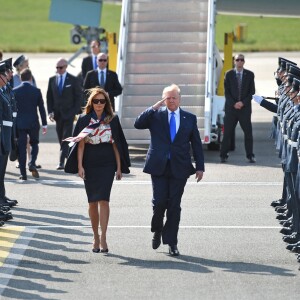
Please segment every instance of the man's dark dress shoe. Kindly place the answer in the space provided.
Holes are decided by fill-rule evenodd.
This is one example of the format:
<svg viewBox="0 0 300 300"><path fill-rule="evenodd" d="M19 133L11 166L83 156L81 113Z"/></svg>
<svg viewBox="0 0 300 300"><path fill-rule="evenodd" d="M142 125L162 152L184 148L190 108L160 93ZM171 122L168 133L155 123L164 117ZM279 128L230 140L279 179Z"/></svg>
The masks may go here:
<svg viewBox="0 0 300 300"><path fill-rule="evenodd" d="M296 253L300 254L300 246L295 246L297 247L293 247L291 251L295 253Z"/></svg>
<svg viewBox="0 0 300 300"><path fill-rule="evenodd" d="M0 204L5 206L5 205L10 207L10 208L16 205L17 203L12 200L7 200L4 198L5 199L0 199Z"/></svg>
<svg viewBox="0 0 300 300"><path fill-rule="evenodd" d="M15 203L16 204L19 202L17 200L8 198L9 197L4 196L4 200L6 201L10 201Z"/></svg>
<svg viewBox="0 0 300 300"><path fill-rule="evenodd" d="M255 163L256 161L254 154L253 156L249 157L248 159L249 163Z"/></svg>
<svg viewBox="0 0 300 300"><path fill-rule="evenodd" d="M300 233L294 232L293 234L289 235L283 237L283 241L290 244L293 243L298 243L296 242L300 241Z"/></svg>
<svg viewBox="0 0 300 300"><path fill-rule="evenodd" d="M294 231L295 230L291 227L284 227L280 230L280 234L281 233L285 235L291 235Z"/></svg>
<svg viewBox="0 0 300 300"><path fill-rule="evenodd" d="M56 170L64 170L64 166L62 164L58 164L60 165L57 165Z"/></svg>
<svg viewBox="0 0 300 300"><path fill-rule="evenodd" d="M25 181L27 180L27 176L20 175L19 178L20 180Z"/></svg>
<svg viewBox="0 0 300 300"><path fill-rule="evenodd" d="M290 217L286 214L278 214L276 217L276 219L281 220L286 220Z"/></svg>
<svg viewBox="0 0 300 300"><path fill-rule="evenodd" d="M220 157L220 162L222 163L226 163L228 159L228 157Z"/></svg>
<svg viewBox="0 0 300 300"><path fill-rule="evenodd" d="M177 245L170 246L169 244L169 254L172 256L178 256L180 255L179 250L178 251Z"/></svg>
<svg viewBox="0 0 300 300"><path fill-rule="evenodd" d="M271 206L273 207L282 206L286 203L284 199L278 199L280 200L276 200L272 201Z"/></svg>
<svg viewBox="0 0 300 300"><path fill-rule="evenodd" d="M161 243L161 237L162 233L160 232L155 232L153 236L152 243L152 248L155 249L159 248L159 247Z"/></svg>
<svg viewBox="0 0 300 300"><path fill-rule="evenodd" d="M299 242L292 244L288 244L286 247L287 250L291 250L295 247L300 247L300 242Z"/></svg>
<svg viewBox="0 0 300 300"><path fill-rule="evenodd" d="M277 206L275 209L277 213L285 213L287 210L286 206Z"/></svg>
<svg viewBox="0 0 300 300"><path fill-rule="evenodd" d="M43 167L40 165L35 165L36 170L37 169L41 169Z"/></svg>

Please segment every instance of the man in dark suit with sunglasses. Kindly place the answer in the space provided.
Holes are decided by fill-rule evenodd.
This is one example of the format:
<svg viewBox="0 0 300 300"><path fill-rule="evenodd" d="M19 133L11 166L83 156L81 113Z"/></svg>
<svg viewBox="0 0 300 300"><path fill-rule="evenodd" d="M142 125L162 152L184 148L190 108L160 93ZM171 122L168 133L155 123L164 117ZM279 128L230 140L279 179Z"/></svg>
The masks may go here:
<svg viewBox="0 0 300 300"><path fill-rule="evenodd" d="M85 90L99 86L103 88L109 95L110 100L114 111L115 111L115 101L114 97L116 97L122 93L122 87L119 81L116 73L112 71L107 69L107 64L108 58L105 53L99 53L97 57L98 65L97 70L92 70L88 72L85 78L83 86Z"/></svg>
<svg viewBox="0 0 300 300"><path fill-rule="evenodd" d="M225 95L225 106L224 129L224 134L221 146L220 154L221 162L224 163L227 161L233 134L238 121L244 133L246 156L250 163L255 163L255 157L253 151L253 141L251 117L252 109L251 104L252 96L255 92L254 73L251 71L243 68L245 61L243 54L237 54L234 59L235 67L227 72L226 72L224 81Z"/></svg>
<svg viewBox="0 0 300 300"><path fill-rule="evenodd" d="M68 143L62 141L72 135L74 118L77 113L79 112L82 101L82 91L77 78L66 71L68 63L66 59L61 58L57 61L56 66L57 74L49 79L47 94L47 108L50 121L56 122L56 129L58 138L60 145L60 154L59 163L56 169L59 170L63 170L66 157L68 153Z"/></svg>

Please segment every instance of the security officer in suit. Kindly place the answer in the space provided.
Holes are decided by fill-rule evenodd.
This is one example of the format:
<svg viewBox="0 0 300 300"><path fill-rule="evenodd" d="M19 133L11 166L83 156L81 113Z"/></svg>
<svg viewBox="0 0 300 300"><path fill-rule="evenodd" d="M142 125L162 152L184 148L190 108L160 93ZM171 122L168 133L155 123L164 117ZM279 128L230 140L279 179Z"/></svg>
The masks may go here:
<svg viewBox="0 0 300 300"><path fill-rule="evenodd" d="M99 40L92 40L90 44L91 54L83 59L81 67L82 72L82 76L83 82L85 78L87 73L92 70L96 70L98 66L97 60L97 56L100 52L100 50L101 44Z"/></svg>
<svg viewBox="0 0 300 300"><path fill-rule="evenodd" d="M60 153L59 162L56 168L58 170L63 170L68 151L68 143L62 141L72 135L74 118L77 113L79 112L82 101L82 90L77 78L66 71L68 63L66 59L61 58L57 61L56 66L57 74L49 79L47 94L47 107L49 119L53 122L56 121L56 130L60 146Z"/></svg>
<svg viewBox="0 0 300 300"><path fill-rule="evenodd" d="M152 248L156 249L160 246L162 237L163 244L169 244L169 255L178 257L179 253L177 246L177 238L180 220L181 208L181 200L186 182L190 175L194 174L198 183L202 179L204 170L204 160L201 140L197 126L197 121L196 116L179 108L181 98L179 87L174 84L163 89L162 99L146 110L136 119L134 126L138 129L150 129L151 140L143 172L151 174L153 190L153 215L151 225L151 231L154 232L152 243ZM193 166L190 152L191 148L195 162L195 167ZM165 224L163 222L165 211L167 216ZM162 106L166 103L166 107Z"/></svg>
<svg viewBox="0 0 300 300"><path fill-rule="evenodd" d="M47 121L43 98L40 90L32 85L32 73L28 68L21 71L20 73L22 82L19 86L14 89L17 105L18 113L16 121L17 125L19 157L18 155L20 170L20 180L27 180L26 167L26 157L27 135L30 139L31 151L31 158L28 164L29 171L32 172L32 176L39 179L39 174L36 168L36 161L38 153L39 135L40 126L37 111L38 108L41 117L43 128L43 134L46 134L47 130Z"/></svg>
<svg viewBox="0 0 300 300"><path fill-rule="evenodd" d="M8 205L11 207L17 205L17 200L12 200L6 197L6 193L4 184L4 180L8 158L9 153L11 150L11 141L13 121L13 114L11 100L5 90L5 87L7 83L6 68L6 63L0 63L0 205Z"/></svg>
<svg viewBox="0 0 300 300"><path fill-rule="evenodd" d="M225 106L224 129L224 134L221 146L220 154L221 162L225 163L227 160L233 133L238 122L239 122L244 133L246 156L250 163L255 163L255 157L253 151L253 140L251 118L252 109L251 104L252 96L255 92L254 73L244 68L245 59L243 54L239 54L235 56L235 68L226 72L224 81L225 95Z"/></svg>
<svg viewBox="0 0 300 300"><path fill-rule="evenodd" d="M122 93L122 87L119 81L116 73L112 71L107 69L107 65L108 59L107 55L104 53L99 53L97 57L98 62L98 66L97 70L93 70L88 72L84 81L83 87L88 97L88 89L98 86L102 87L109 95L110 100L114 111L115 111L115 101L114 97L116 97Z"/></svg>

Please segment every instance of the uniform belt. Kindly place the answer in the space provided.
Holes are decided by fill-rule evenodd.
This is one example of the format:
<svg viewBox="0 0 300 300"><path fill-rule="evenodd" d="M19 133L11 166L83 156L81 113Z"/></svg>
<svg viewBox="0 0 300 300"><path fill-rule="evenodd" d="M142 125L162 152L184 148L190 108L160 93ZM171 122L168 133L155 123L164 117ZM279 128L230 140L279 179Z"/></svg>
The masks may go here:
<svg viewBox="0 0 300 300"><path fill-rule="evenodd" d="M293 140L288 140L288 144L292 146L294 148L296 148L298 146L298 142L292 141Z"/></svg>
<svg viewBox="0 0 300 300"><path fill-rule="evenodd" d="M13 112L13 114L12 114L14 118L17 117L17 112Z"/></svg>
<svg viewBox="0 0 300 300"><path fill-rule="evenodd" d="M13 127L11 126L13 126L13 122L9 121L7 121L3 120L3 124L2 122L3 126Z"/></svg>

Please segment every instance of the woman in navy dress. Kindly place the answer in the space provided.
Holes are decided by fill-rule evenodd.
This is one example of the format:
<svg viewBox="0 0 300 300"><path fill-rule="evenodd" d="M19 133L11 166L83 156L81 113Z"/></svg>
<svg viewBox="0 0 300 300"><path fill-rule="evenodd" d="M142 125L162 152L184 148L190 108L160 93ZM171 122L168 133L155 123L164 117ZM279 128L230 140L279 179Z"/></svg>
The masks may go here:
<svg viewBox="0 0 300 300"><path fill-rule="evenodd" d="M78 174L84 181L87 196L89 205L89 214L94 235L93 252L108 252L108 247L106 239L106 235L109 218L109 208L110 194L114 178L121 181L122 173L129 173L130 162L127 143L117 115L114 115L108 94L102 89L97 87L89 90L90 94L86 105L84 109L84 113L79 118L75 127L73 136L75 136L87 127L90 133L79 141L77 150L78 168ZM99 224L101 229L101 235L99 235Z"/></svg>

